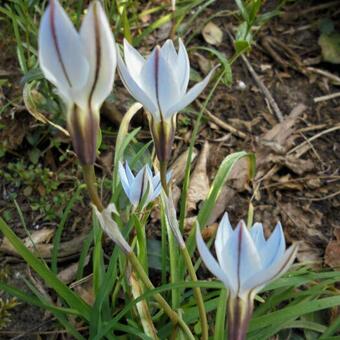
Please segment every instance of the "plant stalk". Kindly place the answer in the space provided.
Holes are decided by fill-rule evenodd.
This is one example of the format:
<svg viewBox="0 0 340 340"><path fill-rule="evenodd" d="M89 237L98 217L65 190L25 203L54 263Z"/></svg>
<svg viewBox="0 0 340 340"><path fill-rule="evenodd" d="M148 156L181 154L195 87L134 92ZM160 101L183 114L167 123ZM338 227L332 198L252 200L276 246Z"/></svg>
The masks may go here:
<svg viewBox="0 0 340 340"><path fill-rule="evenodd" d="M186 335L188 339L195 340L195 339L186 323L178 315L169 305L161 295L158 293L154 295L156 301L157 301L164 311L167 314L174 325L178 324ZM140 278L144 284L148 289L154 289L154 287L148 276L146 274L142 266L134 253L130 252L127 256L129 261L132 265L134 269L138 274Z"/></svg>
<svg viewBox="0 0 340 340"><path fill-rule="evenodd" d="M82 165L83 171L84 180L86 184L88 192L89 195L92 202L97 208L99 212L101 212L105 209L98 194L96 181L96 177L93 165Z"/></svg>
<svg viewBox="0 0 340 340"><path fill-rule="evenodd" d="M202 340L208 340L208 325L204 303L203 297L202 296L201 289L198 287L194 287L193 290L196 301L198 308L200 317L202 334ZM193 282L198 282L195 270L193 265L188 251L186 247L184 246L185 247L180 247L181 249L182 254L184 258L186 266L188 270L190 276Z"/></svg>

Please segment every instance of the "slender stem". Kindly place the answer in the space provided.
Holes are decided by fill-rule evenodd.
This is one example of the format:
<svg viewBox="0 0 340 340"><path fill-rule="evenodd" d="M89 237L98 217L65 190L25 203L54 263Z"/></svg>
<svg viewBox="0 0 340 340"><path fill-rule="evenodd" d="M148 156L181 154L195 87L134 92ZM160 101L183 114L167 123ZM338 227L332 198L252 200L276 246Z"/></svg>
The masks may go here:
<svg viewBox="0 0 340 340"><path fill-rule="evenodd" d="M161 183L164 190L167 196L169 195L169 190L167 181L166 177L168 162L166 161L160 161L160 171Z"/></svg>
<svg viewBox="0 0 340 340"><path fill-rule="evenodd" d="M98 211L102 212L104 209L104 207L98 194L96 182L96 178L95 174L94 167L93 165L84 165L82 166L83 170L83 174L84 178L90 198L93 204L97 207Z"/></svg>
<svg viewBox="0 0 340 340"><path fill-rule="evenodd" d="M202 333L202 340L207 340L208 338L208 326L206 314L203 297L202 296L201 289L198 287L194 287L193 289L200 316ZM193 265L188 251L186 247L185 246L180 248L185 261L186 266L188 270L190 276L193 282L197 282L198 280L197 279L196 272Z"/></svg>
<svg viewBox="0 0 340 340"><path fill-rule="evenodd" d="M186 323L179 316L169 305L161 295L158 293L154 295L156 300L174 324L178 324L186 335L190 339L194 340L195 339ZM148 289L154 289L154 287L148 276L146 274L142 266L139 262L136 256L133 252L129 252L131 253L127 254L128 259L144 284Z"/></svg>

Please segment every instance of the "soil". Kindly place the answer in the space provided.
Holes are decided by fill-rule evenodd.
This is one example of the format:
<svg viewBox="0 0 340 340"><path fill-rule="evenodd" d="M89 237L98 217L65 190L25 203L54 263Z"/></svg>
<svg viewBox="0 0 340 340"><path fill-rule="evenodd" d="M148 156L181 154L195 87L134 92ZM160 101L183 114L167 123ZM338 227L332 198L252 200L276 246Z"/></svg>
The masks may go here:
<svg viewBox="0 0 340 340"><path fill-rule="evenodd" d="M211 182L221 161L230 153L242 150L255 152L258 157L257 175L252 183L241 181L236 176L226 189L225 201L221 202L222 210L227 210L233 224L247 217L250 199L254 208L254 220L263 222L268 234L278 220L282 222L288 242L299 241L301 245L298 260L311 263L315 268L330 267L336 269L340 268L340 225L339 175L340 155L340 98L317 101L319 97L338 92L340 86L333 79L340 76L340 66L322 61L319 43L319 20L326 18L334 21L336 29L340 31L340 23L336 21L340 14L340 5L323 6L317 1L306 1L289 4L282 9L282 13L254 32L256 43L246 57L260 80L267 88L283 115L284 120L293 119L292 127L288 127L279 121L277 115L243 60L239 58L232 67L233 83L229 88L220 85L206 108L221 121L244 133L242 139L205 114L196 147L200 152L205 141L209 142L211 151L207 159L207 173ZM53 172L68 171L72 178L81 178L75 157L70 152L64 160L59 160L59 156L68 148L66 140L37 122L27 112L21 99L20 70L15 58L14 41L0 42L0 70L10 73L8 84L2 87L0 102L12 100L17 104L11 109L1 113L1 123L6 125L6 129L0 130L0 138L8 150L0 160L0 168L6 169L8 163L20 160L30 163L27 153L31 147L26 138L37 130L45 131L43 141L37 147L44 150L50 138L60 138L62 142L60 148L51 148L54 160L50 161L48 152L41 159L41 163ZM36 339L34 332L53 329L50 323L51 317L37 309L22 303L14 309L9 326L0 331L0 339ZM25 233L13 203L7 199L6 193L11 190L5 180L1 179L0 184L3 197L0 201L0 213L10 212L12 227L19 236L24 237ZM232 15L226 15L212 20L223 32L223 42L216 48L230 58L233 52L233 45L227 32L231 32L236 20ZM20 279L21 275L27 275L26 266L16 257L7 253L0 253L2 265L10 264L11 274L10 282L21 288L25 286ZM191 136L193 120L188 125L186 116L180 114L178 124L178 135L173 153L176 157L186 150ZM68 241L82 230L83 225L77 217L85 214L90 218L85 204L78 203L63 233L63 241ZM109 146L102 154L99 160L98 174L107 174L106 168L110 166L113 149L112 137L103 136ZM200 29L204 19L218 11L235 10L232 0L209 7L204 18L198 18L194 29ZM125 112L131 102L118 79L115 90L118 111ZM47 224L40 212L25 213L26 223L31 232ZM193 68L200 72L203 68L196 53L190 56ZM17 198L24 212L30 211L29 200ZM191 44L209 46L199 33ZM103 126L112 126L112 116L103 117ZM277 3L269 0L264 9L268 11L276 7ZM78 253L66 258L60 266L67 266ZM298 116L292 118L291 112L305 105ZM57 190L73 188L66 180ZM274 138L268 139L268 132L278 127ZM210 59L209 53L200 52L201 58ZM145 123L143 136L150 136ZM208 91L199 98L202 105ZM149 237L157 237L158 233L156 229ZM52 200L55 191L45 197ZM221 212L211 224L220 219Z"/></svg>

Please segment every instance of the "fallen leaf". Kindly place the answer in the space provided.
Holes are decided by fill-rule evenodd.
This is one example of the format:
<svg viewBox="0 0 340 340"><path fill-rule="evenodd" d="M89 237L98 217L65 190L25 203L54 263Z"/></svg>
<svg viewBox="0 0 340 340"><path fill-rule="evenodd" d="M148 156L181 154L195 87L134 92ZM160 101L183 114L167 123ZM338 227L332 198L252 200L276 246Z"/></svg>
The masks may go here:
<svg viewBox="0 0 340 340"><path fill-rule="evenodd" d="M322 263L322 249L320 249L316 248L314 244L301 240L303 241L299 241L299 247L297 257L298 261L302 263L307 263L312 267L316 269L321 267Z"/></svg>
<svg viewBox="0 0 340 340"><path fill-rule="evenodd" d="M185 169L189 151L187 150L181 154L176 160L170 168L170 170L172 174L172 180L176 183L174 184L178 185L183 181L185 174ZM198 153L196 149L193 149L191 160L192 163L196 157Z"/></svg>
<svg viewBox="0 0 340 340"><path fill-rule="evenodd" d="M187 208L188 212L192 211L196 209L198 203L206 199L210 189L209 178L207 174L207 162L210 145L206 141L200 154L196 165L191 177L190 185L188 190L187 203Z"/></svg>
<svg viewBox="0 0 340 340"><path fill-rule="evenodd" d="M330 241L326 248L325 253L325 264L334 269L339 270L340 270L340 229L335 229L334 233L336 238L335 240Z"/></svg>
<svg viewBox="0 0 340 340"><path fill-rule="evenodd" d="M72 285L69 286L75 290L73 291L77 292L80 297L87 303L91 306L93 306L95 301L95 296L94 292L93 285L92 275L89 275L86 280L83 280Z"/></svg>
<svg viewBox="0 0 340 340"><path fill-rule="evenodd" d="M63 282L67 284L73 282L76 277L77 271L78 271L79 263L77 262L75 263L73 263L58 273L58 278ZM88 264L90 257L88 256L87 255L84 262L84 266L86 266Z"/></svg>
<svg viewBox="0 0 340 340"><path fill-rule="evenodd" d="M204 27L202 31L202 34L205 41L210 44L213 45L219 46L222 42L223 38L223 33L221 29L215 24L212 22L208 22Z"/></svg>

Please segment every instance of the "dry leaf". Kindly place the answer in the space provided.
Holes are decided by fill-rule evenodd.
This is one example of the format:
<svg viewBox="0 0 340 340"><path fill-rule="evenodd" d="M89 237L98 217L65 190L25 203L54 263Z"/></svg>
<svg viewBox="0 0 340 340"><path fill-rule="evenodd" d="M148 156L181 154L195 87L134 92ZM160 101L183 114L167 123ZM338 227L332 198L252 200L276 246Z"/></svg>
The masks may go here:
<svg viewBox="0 0 340 340"><path fill-rule="evenodd" d="M329 242L325 251L325 264L333 268L333 269L340 270L340 229L336 229L334 233L336 237L336 240L333 240Z"/></svg>
<svg viewBox="0 0 340 340"><path fill-rule="evenodd" d="M78 285L73 285L75 292L77 292L80 297L87 303L92 307L95 301L95 296L94 292L93 285L92 275L87 277L87 280L84 280L77 284Z"/></svg>
<svg viewBox="0 0 340 340"><path fill-rule="evenodd" d="M206 24L202 31L202 34L205 41L210 44L213 45L219 46L222 42L223 38L223 33L221 29L215 24L212 22L208 22L210 23Z"/></svg>
<svg viewBox="0 0 340 340"><path fill-rule="evenodd" d="M78 262L74 263L73 263L58 273L58 278L63 282L67 284L68 284L74 281L75 278L78 270L79 264ZM84 266L86 266L88 264L90 257L88 256L87 255L84 262Z"/></svg>
<svg viewBox="0 0 340 340"><path fill-rule="evenodd" d="M299 247L298 251L297 258L299 262L304 263L308 262L313 268L320 268L322 263L322 249L320 249L316 248L314 244L307 242L303 240L304 241L299 241Z"/></svg>
<svg viewBox="0 0 340 340"><path fill-rule="evenodd" d="M192 211L196 209L198 203L206 199L210 189L209 180L207 173L207 160L210 147L209 143L206 141L200 154L195 168L192 175L188 192L187 202L187 206L188 212Z"/></svg>
<svg viewBox="0 0 340 340"><path fill-rule="evenodd" d="M170 170L172 174L172 180L176 183L174 184L178 185L183 181L185 174L185 169L189 151L187 150L181 154L176 160L170 168ZM197 157L197 153L198 153L196 149L193 149L191 160L192 161Z"/></svg>

